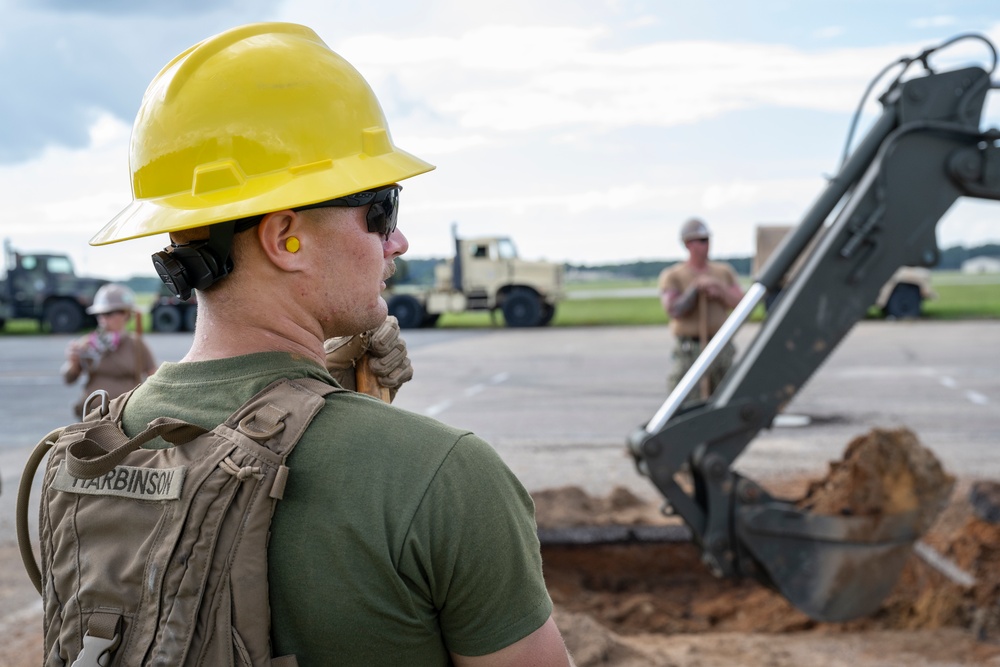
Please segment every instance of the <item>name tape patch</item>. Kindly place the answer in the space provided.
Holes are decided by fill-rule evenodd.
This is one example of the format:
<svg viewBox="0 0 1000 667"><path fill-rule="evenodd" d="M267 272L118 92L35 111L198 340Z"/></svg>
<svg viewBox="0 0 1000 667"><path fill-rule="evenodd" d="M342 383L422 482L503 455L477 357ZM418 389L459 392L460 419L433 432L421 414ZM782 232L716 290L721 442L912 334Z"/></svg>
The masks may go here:
<svg viewBox="0 0 1000 667"><path fill-rule="evenodd" d="M65 460L60 465L51 488L67 492L90 495L118 496L141 500L175 500L180 498L186 467L164 468L148 468L120 465L103 475L92 479L80 479L68 474Z"/></svg>

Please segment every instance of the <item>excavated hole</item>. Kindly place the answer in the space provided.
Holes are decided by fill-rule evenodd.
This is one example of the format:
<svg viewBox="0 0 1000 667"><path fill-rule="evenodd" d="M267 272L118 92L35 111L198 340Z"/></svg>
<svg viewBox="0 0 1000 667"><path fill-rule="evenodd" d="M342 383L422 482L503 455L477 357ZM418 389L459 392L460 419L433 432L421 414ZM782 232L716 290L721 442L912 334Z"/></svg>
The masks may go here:
<svg viewBox="0 0 1000 667"><path fill-rule="evenodd" d="M873 514L888 508L894 511L919 510L926 532L921 542L970 579L960 582L936 565L915 554L909 557L893 590L873 615L842 623L818 623L793 607L782 596L754 580L718 579L702 564L699 549L691 542L559 546L543 544L542 553L546 582L557 609L583 614L618 635L720 632L780 633L806 631L918 630L954 627L971 630L978 639L1000 642L1000 526L992 521L1000 515L1000 484L987 481L953 487L953 481L908 430L875 430L849 444L843 459L832 463L825 479L785 481L783 494L768 486L776 497L799 498L800 506L814 512L836 514ZM538 492L534 496L539 527L557 529L582 525L662 525L677 522L661 515L658 503L644 501L621 487L606 497L591 497L576 486ZM994 518L981 504L996 505ZM968 498L977 499L975 509Z"/></svg>

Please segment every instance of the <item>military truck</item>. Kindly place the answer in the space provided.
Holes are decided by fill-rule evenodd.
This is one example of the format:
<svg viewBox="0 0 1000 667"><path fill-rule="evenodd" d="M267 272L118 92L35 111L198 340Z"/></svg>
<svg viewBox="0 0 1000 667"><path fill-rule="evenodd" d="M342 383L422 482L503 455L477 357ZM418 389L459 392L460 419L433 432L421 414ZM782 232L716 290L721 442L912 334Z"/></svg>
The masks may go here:
<svg viewBox="0 0 1000 667"><path fill-rule="evenodd" d="M109 281L104 279L77 277L72 262L68 256L61 254L25 253L13 250L9 240L4 240L5 275L0 284L0 328L10 319L35 319L42 329L54 333L73 333L87 326L96 326L96 320L85 312L91 304L98 289Z"/></svg>
<svg viewBox="0 0 1000 667"><path fill-rule="evenodd" d="M927 267L904 266L899 268L880 290L874 305L885 317L892 319L912 319L922 316L923 301L938 298L931 285L931 272ZM791 225L758 225L756 231L756 251L753 261L753 274L758 275L770 257L789 233L796 228ZM768 308L780 292L780 288L768 294L764 301ZM793 274L800 268L801 260L788 273ZM814 246L819 240L818 235L813 241ZM809 253L802 254L802 260Z"/></svg>
<svg viewBox="0 0 1000 667"><path fill-rule="evenodd" d="M548 325L554 317L557 304L564 298L564 265L542 261L520 260L514 242L508 237L493 236L461 239L453 228L455 256L435 266L433 287L408 289L404 286L394 287L386 297L389 313L398 319L401 328L433 327L441 314L477 311L502 312L507 327L534 327Z"/></svg>
<svg viewBox="0 0 1000 667"><path fill-rule="evenodd" d="M197 314L197 299L194 294L185 302L171 293L164 284L161 289L161 293L150 307L150 318L152 330L156 332L172 333L184 331L194 331Z"/></svg>

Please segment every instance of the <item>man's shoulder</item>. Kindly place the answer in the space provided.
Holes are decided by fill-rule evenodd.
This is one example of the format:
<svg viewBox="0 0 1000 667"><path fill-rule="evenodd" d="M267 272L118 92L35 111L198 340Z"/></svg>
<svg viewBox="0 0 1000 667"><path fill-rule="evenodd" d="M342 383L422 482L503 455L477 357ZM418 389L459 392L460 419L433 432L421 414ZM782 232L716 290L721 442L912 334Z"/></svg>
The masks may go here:
<svg viewBox="0 0 1000 667"><path fill-rule="evenodd" d="M713 272L720 275L736 276L736 273L731 264L724 261L711 261L708 265Z"/></svg>
<svg viewBox="0 0 1000 667"><path fill-rule="evenodd" d="M659 275L659 282L662 284L669 280L675 279L685 274L686 268L686 264L683 262L678 262L662 269Z"/></svg>
<svg viewBox="0 0 1000 667"><path fill-rule="evenodd" d="M344 433L366 434L385 441L387 447L396 443L402 443L409 448L415 445L449 448L465 436L477 439L470 431L449 425L430 417L388 404L363 394L348 391L331 394L326 397L327 405L320 415L322 427L331 426Z"/></svg>

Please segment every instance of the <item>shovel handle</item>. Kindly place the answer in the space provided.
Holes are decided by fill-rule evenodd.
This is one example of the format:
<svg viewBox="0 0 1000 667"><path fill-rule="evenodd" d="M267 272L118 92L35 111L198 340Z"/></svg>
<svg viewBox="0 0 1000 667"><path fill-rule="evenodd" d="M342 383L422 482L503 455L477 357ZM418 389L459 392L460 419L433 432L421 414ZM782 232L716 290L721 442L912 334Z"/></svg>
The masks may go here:
<svg viewBox="0 0 1000 667"><path fill-rule="evenodd" d="M699 331L700 353L704 351L707 345L709 339L708 334L708 301L704 292L699 291L699 300L698 304L699 316ZM707 400L711 393L710 376L708 370L702 377L700 383L700 391L702 400Z"/></svg>
<svg viewBox="0 0 1000 667"><path fill-rule="evenodd" d="M390 402L390 392L388 388L382 386L378 383L377 378L370 367L370 357L366 354L361 357L356 364L355 369L356 388L358 392L367 394L388 403Z"/></svg>

